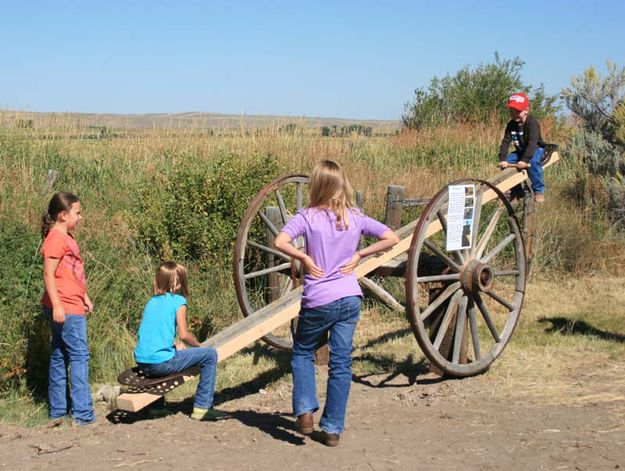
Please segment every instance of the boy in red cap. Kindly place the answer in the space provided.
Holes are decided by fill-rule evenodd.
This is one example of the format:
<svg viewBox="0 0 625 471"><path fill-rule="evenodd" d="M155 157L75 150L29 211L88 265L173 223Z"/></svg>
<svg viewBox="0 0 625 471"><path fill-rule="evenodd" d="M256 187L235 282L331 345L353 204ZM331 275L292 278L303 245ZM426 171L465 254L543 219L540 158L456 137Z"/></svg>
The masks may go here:
<svg viewBox="0 0 625 471"><path fill-rule="evenodd" d="M544 193L545 189L542 164L545 143L542 139L540 125L536 119L528 113L530 104L528 97L523 93L515 93L509 97L507 105L510 111L511 119L506 127L499 154L499 168L504 169L515 163L518 169L527 169L534 193L535 202L545 202ZM517 188L512 188L512 198L520 196ZM515 146L515 151L507 155L511 143Z"/></svg>

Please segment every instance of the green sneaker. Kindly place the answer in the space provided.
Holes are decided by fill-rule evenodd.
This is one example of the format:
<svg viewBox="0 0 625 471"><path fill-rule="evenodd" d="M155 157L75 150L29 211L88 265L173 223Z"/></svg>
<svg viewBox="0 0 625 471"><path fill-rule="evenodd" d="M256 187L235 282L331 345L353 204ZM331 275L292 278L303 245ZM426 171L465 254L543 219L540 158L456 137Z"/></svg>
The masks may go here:
<svg viewBox="0 0 625 471"><path fill-rule="evenodd" d="M225 419L231 416L226 412L220 411L213 408L207 409L194 407L191 416L192 419L204 421L215 421Z"/></svg>

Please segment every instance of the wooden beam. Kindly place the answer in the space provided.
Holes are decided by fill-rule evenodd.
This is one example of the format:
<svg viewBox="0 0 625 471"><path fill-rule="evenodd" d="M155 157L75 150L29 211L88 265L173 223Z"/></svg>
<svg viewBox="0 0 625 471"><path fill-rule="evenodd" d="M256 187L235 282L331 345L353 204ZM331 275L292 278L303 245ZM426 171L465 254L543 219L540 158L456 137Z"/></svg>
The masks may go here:
<svg viewBox="0 0 625 471"><path fill-rule="evenodd" d="M300 299L303 288L299 287L291 292L285 297L270 304L206 340L202 345L215 347L218 354L218 361L222 361L285 323L290 321L298 315L300 308ZM355 270L357 278L361 278L409 250L413 235L414 228L418 222L414 221L397 231L401 238L400 242L390 250L378 256L367 257ZM162 396L146 393L124 393L117 398L117 405L119 409L135 412L155 401ZM513 169L505 170L489 181L497 186L500 191L506 191L527 179L527 172ZM429 237L442 229L439 220L429 225L426 236ZM482 205L498 197L494 191L489 190L484 193ZM559 160L559 155L555 151L546 167L550 166Z"/></svg>

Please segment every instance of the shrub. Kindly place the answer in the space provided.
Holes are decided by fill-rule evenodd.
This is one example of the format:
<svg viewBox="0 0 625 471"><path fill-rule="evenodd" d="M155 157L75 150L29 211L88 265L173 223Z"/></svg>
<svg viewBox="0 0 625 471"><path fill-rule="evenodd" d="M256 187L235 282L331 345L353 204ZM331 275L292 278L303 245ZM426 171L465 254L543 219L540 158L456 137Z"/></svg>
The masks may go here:
<svg viewBox="0 0 625 471"><path fill-rule="evenodd" d="M137 216L139 241L147 246L152 253L160 257L199 261L222 261L230 259L240 220L254 194L279 173L280 167L276 159L270 155L255 154L244 157L223 153L214 161L193 165L189 159L176 162L170 172L158 175L154 181L148 181L142 189Z"/></svg>
<svg viewBox="0 0 625 471"><path fill-rule="evenodd" d="M599 134L613 144L616 132L623 132L623 119L619 113L620 124L615 118L615 112L623 100L625 93L625 67L620 69L613 63L607 62L607 76L600 75L593 67L588 68L580 75L572 77L571 86L562 90L562 98L568 108L580 118L584 128L588 130Z"/></svg>

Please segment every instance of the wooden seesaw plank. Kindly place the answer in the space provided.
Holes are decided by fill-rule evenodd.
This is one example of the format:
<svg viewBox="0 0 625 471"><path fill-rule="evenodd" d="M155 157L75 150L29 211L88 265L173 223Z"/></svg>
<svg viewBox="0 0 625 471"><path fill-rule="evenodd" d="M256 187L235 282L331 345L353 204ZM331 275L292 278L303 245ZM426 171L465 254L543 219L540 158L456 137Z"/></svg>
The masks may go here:
<svg viewBox="0 0 625 471"><path fill-rule="evenodd" d="M214 347L218 354L218 361L222 361L269 333L278 327L290 321L297 316L300 310L300 299L303 288L299 287L291 292L286 296L264 307L250 316L246 317L203 342L202 345ZM399 228L397 232L401 239L399 243L390 250L377 256L367 257L355 270L357 278L361 278L409 250L417 220ZM123 393L117 399L117 407L122 410L136 412L160 398L162 396L148 393ZM488 181L496 185L500 191L504 192L521 183L528 177L526 171L521 171L511 168L504 171ZM436 221L429 225L426 238L441 230L440 222ZM497 198L495 191L489 190L484 193L482 204ZM544 167L550 166L559 160L559 155L555 151L550 160Z"/></svg>

